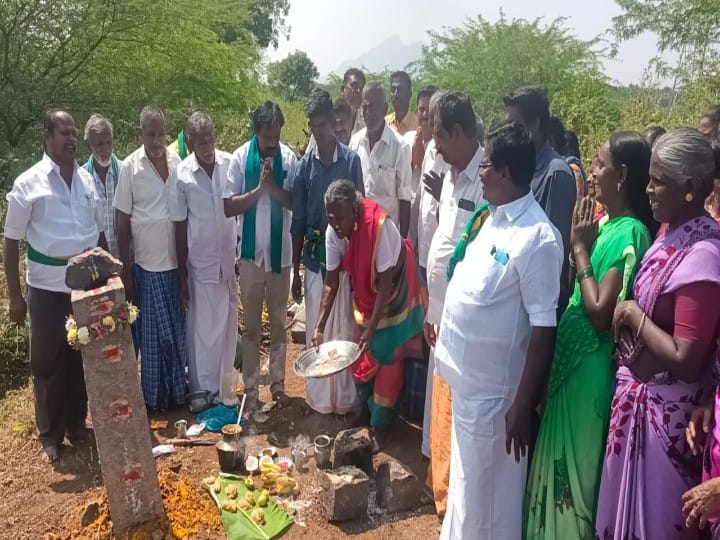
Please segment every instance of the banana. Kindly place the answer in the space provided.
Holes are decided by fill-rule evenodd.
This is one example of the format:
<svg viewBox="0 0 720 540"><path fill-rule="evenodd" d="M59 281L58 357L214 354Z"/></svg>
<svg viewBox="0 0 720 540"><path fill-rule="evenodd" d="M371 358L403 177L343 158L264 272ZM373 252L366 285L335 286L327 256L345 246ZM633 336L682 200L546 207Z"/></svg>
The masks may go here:
<svg viewBox="0 0 720 540"><path fill-rule="evenodd" d="M276 472L280 473L282 470L277 464L271 463L263 463L262 468L263 472L268 471Z"/></svg>

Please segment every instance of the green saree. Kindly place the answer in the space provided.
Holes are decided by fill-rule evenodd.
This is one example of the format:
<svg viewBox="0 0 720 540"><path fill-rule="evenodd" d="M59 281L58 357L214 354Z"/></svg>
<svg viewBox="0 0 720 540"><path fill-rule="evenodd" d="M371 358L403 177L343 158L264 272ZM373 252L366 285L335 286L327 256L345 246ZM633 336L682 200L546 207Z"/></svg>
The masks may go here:
<svg viewBox="0 0 720 540"><path fill-rule="evenodd" d="M580 288L576 282L573 295L559 323L555 350L549 383L546 406L533 458L524 505L523 526L525 540L582 540L595 538L594 522L613 391L615 368L612 357L614 345L611 331L597 332L590 322L583 303ZM601 223L598 237L592 249L590 260L598 284L609 269L616 269L623 274L623 287L618 297L618 303L631 295L634 278L641 259L651 242L647 228L639 220L629 217L619 217Z"/></svg>

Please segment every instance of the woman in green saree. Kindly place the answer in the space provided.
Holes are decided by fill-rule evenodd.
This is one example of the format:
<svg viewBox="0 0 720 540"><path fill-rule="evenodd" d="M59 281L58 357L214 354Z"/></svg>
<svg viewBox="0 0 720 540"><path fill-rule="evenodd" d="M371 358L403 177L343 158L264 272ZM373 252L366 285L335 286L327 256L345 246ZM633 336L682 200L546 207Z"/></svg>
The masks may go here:
<svg viewBox="0 0 720 540"><path fill-rule="evenodd" d="M595 197L606 208L606 216L598 224L594 219L595 200L584 197L576 207L571 234L572 254L577 271L574 293L559 323L545 411L534 452L524 508L524 537L528 540L553 539L593 539L595 514L613 390L615 367L612 358L614 347L611 325L615 305L631 296L635 272L657 229L645 191L649 179L650 148L640 134L633 132L616 132L602 147L593 161L588 181L593 184Z"/></svg>

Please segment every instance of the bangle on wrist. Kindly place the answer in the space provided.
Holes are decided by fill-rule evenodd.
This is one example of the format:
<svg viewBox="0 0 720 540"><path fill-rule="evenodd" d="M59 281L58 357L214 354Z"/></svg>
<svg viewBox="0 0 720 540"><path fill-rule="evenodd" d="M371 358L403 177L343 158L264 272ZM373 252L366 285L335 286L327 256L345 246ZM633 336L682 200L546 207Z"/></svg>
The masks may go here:
<svg viewBox="0 0 720 540"><path fill-rule="evenodd" d="M589 265L578 272L576 276L576 279L578 283L582 281L584 279L589 277L593 277L594 275L592 267Z"/></svg>
<svg viewBox="0 0 720 540"><path fill-rule="evenodd" d="M635 340L639 340L641 335L644 328L645 322L647 317L647 313L643 311L642 315L635 338L637 339Z"/></svg>

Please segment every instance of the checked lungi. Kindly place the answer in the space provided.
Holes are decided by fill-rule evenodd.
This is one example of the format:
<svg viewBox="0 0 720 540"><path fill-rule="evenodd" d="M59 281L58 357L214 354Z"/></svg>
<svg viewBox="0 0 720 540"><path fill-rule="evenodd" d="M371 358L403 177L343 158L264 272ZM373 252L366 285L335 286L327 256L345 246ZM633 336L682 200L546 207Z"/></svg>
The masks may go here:
<svg viewBox="0 0 720 540"><path fill-rule="evenodd" d="M156 409L166 409L173 405L185 404L186 386L185 368L187 363L186 340L186 315L180 304L178 269L160 272L150 272L136 264L134 268L134 277L136 296L140 313L137 324L140 330L141 382L145 403L150 407Z"/></svg>

